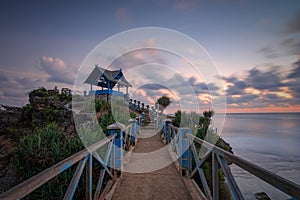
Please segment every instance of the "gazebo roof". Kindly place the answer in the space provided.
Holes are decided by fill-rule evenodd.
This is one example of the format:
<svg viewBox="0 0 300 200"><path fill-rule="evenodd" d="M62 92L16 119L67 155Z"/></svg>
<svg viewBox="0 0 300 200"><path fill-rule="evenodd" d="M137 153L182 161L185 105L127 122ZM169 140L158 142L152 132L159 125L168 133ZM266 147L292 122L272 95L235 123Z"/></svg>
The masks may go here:
<svg viewBox="0 0 300 200"><path fill-rule="evenodd" d="M121 69L112 71L108 70L102 68L97 65L95 65L95 67L84 83L105 87L107 87L107 85L105 82L109 81L112 85L112 87L116 84L118 83L121 87L132 87L132 85L128 82L123 74Z"/></svg>

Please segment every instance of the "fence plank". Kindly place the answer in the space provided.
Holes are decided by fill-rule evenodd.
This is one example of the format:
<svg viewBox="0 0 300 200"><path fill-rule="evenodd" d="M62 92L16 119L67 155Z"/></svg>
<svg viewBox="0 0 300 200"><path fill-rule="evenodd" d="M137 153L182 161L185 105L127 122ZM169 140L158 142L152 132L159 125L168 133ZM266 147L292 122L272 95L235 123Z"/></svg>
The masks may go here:
<svg viewBox="0 0 300 200"><path fill-rule="evenodd" d="M20 199L24 197L32 192L50 180L54 177L63 172L70 167L76 163L81 160L91 152L95 151L108 142L115 136L113 134L112 136L105 138L98 142L75 154L58 163L34 176L29 179L28 179L16 186L6 192L5 192L0 195L0 199L3 200Z"/></svg>
<svg viewBox="0 0 300 200"><path fill-rule="evenodd" d="M212 176L213 188L212 186L213 190L213 198L214 200L218 200L219 198L219 182L218 165L218 161L217 161L215 153L212 153Z"/></svg>
<svg viewBox="0 0 300 200"><path fill-rule="evenodd" d="M203 170L200 168L198 168L198 172L201 180L202 186L203 186L206 197L208 200L212 200L211 192L207 183Z"/></svg>
<svg viewBox="0 0 300 200"><path fill-rule="evenodd" d="M86 165L86 199L88 200L92 200L92 170L93 158L92 154L89 154L88 159L88 161Z"/></svg>
<svg viewBox="0 0 300 200"><path fill-rule="evenodd" d="M242 168L247 171L259 178L263 180L273 186L289 195L298 199L300 199L300 185L297 184L282 177L278 176L278 175L248 161L244 159L230 153L205 141L192 135L189 135L194 141L210 149L214 149L214 150L217 155L221 155L222 157L226 159L227 162L231 162Z"/></svg>
<svg viewBox="0 0 300 200"><path fill-rule="evenodd" d="M196 163L196 167L195 168L192 172L189 177L192 178L198 169L199 168L204 164L211 155L211 152L208 152L201 160L201 161L199 160L196 150L194 143L192 143L191 146L192 152L193 152Z"/></svg>
<svg viewBox="0 0 300 200"><path fill-rule="evenodd" d="M64 200L67 200L72 199L78 186L78 183L81 176L87 160L87 157L84 158L84 159L80 161L78 165L71 181L68 187L64 197Z"/></svg>
<svg viewBox="0 0 300 200"><path fill-rule="evenodd" d="M104 178L105 174L105 170L103 170L105 169L101 170L100 174L96 188L94 196L94 200L98 200L100 196L100 193ZM111 153L113 144L111 143L113 142L110 142L108 147L108 151L107 149L106 154L104 160L104 161L107 166Z"/></svg>

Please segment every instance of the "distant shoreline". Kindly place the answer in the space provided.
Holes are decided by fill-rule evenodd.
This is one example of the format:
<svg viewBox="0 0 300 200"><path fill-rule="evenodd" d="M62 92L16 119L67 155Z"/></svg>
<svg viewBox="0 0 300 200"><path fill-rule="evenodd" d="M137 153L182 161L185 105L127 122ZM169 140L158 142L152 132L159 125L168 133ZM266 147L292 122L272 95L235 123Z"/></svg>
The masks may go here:
<svg viewBox="0 0 300 200"><path fill-rule="evenodd" d="M245 112L243 113L214 113L217 114L300 114L300 112L247 112L249 113Z"/></svg>

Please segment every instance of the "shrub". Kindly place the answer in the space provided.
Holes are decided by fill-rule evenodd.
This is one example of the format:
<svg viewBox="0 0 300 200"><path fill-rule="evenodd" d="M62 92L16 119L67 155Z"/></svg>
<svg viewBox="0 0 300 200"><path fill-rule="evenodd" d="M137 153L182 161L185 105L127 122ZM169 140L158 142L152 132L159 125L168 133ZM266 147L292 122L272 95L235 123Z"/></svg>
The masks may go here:
<svg viewBox="0 0 300 200"><path fill-rule="evenodd" d="M171 104L171 101L169 97L165 96L161 96L161 97L157 99L156 103L160 105L160 110L164 110L165 108Z"/></svg>
<svg viewBox="0 0 300 200"><path fill-rule="evenodd" d="M40 88L35 90L34 90L29 93L29 98L31 98L35 96L41 97L45 97L49 96L48 90L43 87Z"/></svg>
<svg viewBox="0 0 300 200"><path fill-rule="evenodd" d="M58 162L70 156L79 151L83 148L81 141L78 137L66 138L59 130L57 124L52 123L41 129L36 129L35 133L29 135L22 138L19 143L14 152L15 154L15 164L18 175L24 180L29 178L38 173L52 166ZM47 199L50 197L53 199L61 199L73 175L74 167L57 176L52 180L38 189L27 197L29 199L39 199L43 198Z"/></svg>
<svg viewBox="0 0 300 200"><path fill-rule="evenodd" d="M136 118L136 114L133 112L130 113L130 118L135 119Z"/></svg>
<svg viewBox="0 0 300 200"><path fill-rule="evenodd" d="M106 135L110 135L109 134L107 130L107 126L111 124L115 123L115 121L111 113L105 113L100 120L100 124L103 131Z"/></svg>
<svg viewBox="0 0 300 200"><path fill-rule="evenodd" d="M110 105L107 101L101 100L97 98L95 100L95 108L96 112L110 111Z"/></svg>

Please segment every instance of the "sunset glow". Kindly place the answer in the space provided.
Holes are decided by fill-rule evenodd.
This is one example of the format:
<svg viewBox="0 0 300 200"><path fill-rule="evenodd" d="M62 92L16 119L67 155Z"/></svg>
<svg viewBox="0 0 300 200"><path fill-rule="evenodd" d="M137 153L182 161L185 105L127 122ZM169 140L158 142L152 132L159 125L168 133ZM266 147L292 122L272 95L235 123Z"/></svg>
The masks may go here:
<svg viewBox="0 0 300 200"><path fill-rule="evenodd" d="M122 69L125 74L145 64L158 64L169 70L157 69L152 73L146 72L132 73L130 77L126 76L134 86L141 87L129 89L129 94L143 103L153 105L161 95L168 95L174 103L172 110L177 109L180 101L187 105L186 109L191 111L198 106L202 109L209 108L212 102L217 106L221 103L222 95L226 93L227 112L300 112L300 51L299 47L300 25L300 2L291 0L288 4L283 1L232 1L228 2L218 1L209 1L205 2L190 0L180 2L174 1L128 1L122 2L114 1L105 3L93 2L89 6L83 1L70 4L63 2L49 1L28 1L15 4L8 1L1 4L0 11L1 30L0 79L0 103L4 105L22 106L28 103L27 93L41 86L51 90L55 86L73 88L74 81L77 76L77 71L86 57L98 45L117 34L135 28L156 27L179 32L199 44L204 49L200 54L196 45L188 45L184 42L175 38L168 44L174 48L182 50L182 55L176 55L169 49L131 49L131 45L138 43L140 36L132 37L130 41L119 41L115 44L109 44L118 48L115 53L127 51L127 55L121 55L109 66L102 66L103 62L98 61L105 57L112 58L112 54L108 48L103 52L96 55L94 61L88 64L92 67L96 64L102 67L110 67L114 69ZM155 37L149 33L145 33L142 43L147 46L155 46L160 39L169 35ZM218 73L212 78L207 76L204 72L214 68ZM167 88L159 84L163 81L173 87ZM64 7L68 7L67 18L65 11ZM225 85L216 84L221 80ZM185 55L191 55L188 61ZM148 70L153 68L149 65ZM145 86L146 81L150 84ZM195 68L195 63L199 68Z"/></svg>

